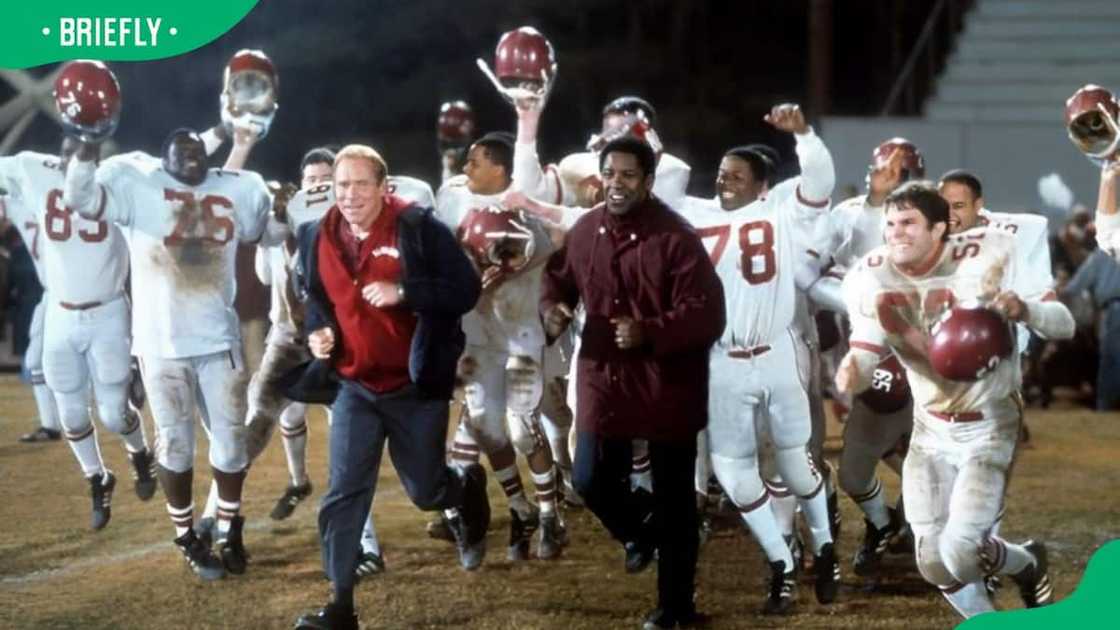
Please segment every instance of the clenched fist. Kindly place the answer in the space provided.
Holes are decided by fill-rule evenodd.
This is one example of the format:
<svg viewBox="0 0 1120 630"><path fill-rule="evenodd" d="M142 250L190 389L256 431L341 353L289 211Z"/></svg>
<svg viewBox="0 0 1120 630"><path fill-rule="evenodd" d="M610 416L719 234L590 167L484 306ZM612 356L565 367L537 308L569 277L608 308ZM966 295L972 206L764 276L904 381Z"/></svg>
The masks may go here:
<svg viewBox="0 0 1120 630"><path fill-rule="evenodd" d="M574 316L571 308L567 304L559 303L552 306L544 315L543 322L546 334L550 337L555 338L560 336L568 327Z"/></svg>
<svg viewBox="0 0 1120 630"><path fill-rule="evenodd" d="M608 321L615 326L615 341L617 346L622 350L637 348L643 345L645 341L643 326L636 320L628 316L612 318Z"/></svg>
<svg viewBox="0 0 1120 630"><path fill-rule="evenodd" d="M328 359L335 346L335 338L333 330L328 327L324 327L313 332L309 335L308 340L309 349L314 357L320 359Z"/></svg>

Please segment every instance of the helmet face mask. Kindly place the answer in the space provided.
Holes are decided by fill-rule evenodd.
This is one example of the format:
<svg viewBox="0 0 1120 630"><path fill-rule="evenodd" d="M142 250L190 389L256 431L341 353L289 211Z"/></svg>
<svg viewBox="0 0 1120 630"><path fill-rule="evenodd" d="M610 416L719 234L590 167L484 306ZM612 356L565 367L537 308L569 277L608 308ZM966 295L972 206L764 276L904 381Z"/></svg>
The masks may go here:
<svg viewBox="0 0 1120 630"><path fill-rule="evenodd" d="M256 132L260 139L266 136L278 108L278 76L270 59L262 51L244 49L235 54L225 68L223 76L223 89L220 97L221 119L226 130L231 133L236 128L249 128Z"/></svg>
<svg viewBox="0 0 1120 630"><path fill-rule="evenodd" d="M493 71L484 59L476 59L477 66L491 81L499 93L510 102L518 106L543 108L555 79L558 67L553 46L549 40L535 28L527 26L503 33L496 47Z"/></svg>
<svg viewBox="0 0 1120 630"><path fill-rule="evenodd" d="M1081 87L1067 100L1065 115L1068 135L1072 143L1094 163L1100 164L1113 157L1120 145L1120 125L1117 120L1120 116L1120 107L1109 90L1092 84Z"/></svg>
<svg viewBox="0 0 1120 630"><path fill-rule="evenodd" d="M520 212L492 207L472 209L465 218L459 232L459 239L481 270L496 266L506 273L514 273L525 268L532 259L535 248L534 236Z"/></svg>

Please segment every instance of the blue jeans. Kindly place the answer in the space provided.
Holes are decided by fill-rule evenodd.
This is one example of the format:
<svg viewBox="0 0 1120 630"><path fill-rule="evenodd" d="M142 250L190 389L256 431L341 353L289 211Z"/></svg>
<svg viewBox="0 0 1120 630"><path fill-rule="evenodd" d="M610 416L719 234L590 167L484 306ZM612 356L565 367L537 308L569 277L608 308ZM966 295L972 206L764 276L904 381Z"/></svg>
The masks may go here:
<svg viewBox="0 0 1120 630"><path fill-rule="evenodd" d="M390 457L406 492L417 507L423 510L436 510L457 507L462 503L463 487L461 480L446 464L444 455L448 420L448 401L421 399L413 384L385 394L376 394L354 382L344 381L332 408L333 418L330 430L329 488L322 500L319 514L322 560L327 576L338 590L352 588L359 554L362 530L376 487L383 448L387 440Z"/></svg>

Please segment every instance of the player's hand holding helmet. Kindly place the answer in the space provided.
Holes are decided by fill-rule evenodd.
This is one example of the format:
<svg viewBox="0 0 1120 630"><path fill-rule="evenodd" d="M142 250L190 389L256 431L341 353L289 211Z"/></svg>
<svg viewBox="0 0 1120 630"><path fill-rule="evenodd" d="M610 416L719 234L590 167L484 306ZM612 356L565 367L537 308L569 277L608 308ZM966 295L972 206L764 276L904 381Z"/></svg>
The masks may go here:
<svg viewBox="0 0 1120 630"><path fill-rule="evenodd" d="M610 142L621 137L632 136L646 142L659 157L662 152L663 146L656 131L653 127L652 121L647 117L644 111L640 110L623 115L612 127L605 129L600 134L592 134L587 144L587 150L598 153Z"/></svg>
<svg viewBox="0 0 1120 630"><path fill-rule="evenodd" d="M525 268L532 259L535 248L534 235L519 212L496 207L474 208L465 217L459 231L460 241L483 273L492 267L498 268L500 272L490 272L511 275Z"/></svg>
<svg viewBox="0 0 1120 630"><path fill-rule="evenodd" d="M278 108L278 76L271 59L260 50L243 49L235 54L226 65L223 76L223 88L220 96L221 120L229 136L233 137L235 128L248 128L255 132L258 140L266 136Z"/></svg>
<svg viewBox="0 0 1120 630"><path fill-rule="evenodd" d="M484 59L479 58L476 62L481 71L489 78L501 95L518 109L542 109L553 86L558 68L553 47L547 38L533 27L525 26L503 34L497 45L493 71Z"/></svg>
<svg viewBox="0 0 1120 630"><path fill-rule="evenodd" d="M976 302L960 303L947 310L932 327L928 353L930 364L937 373L948 380L962 382L972 382L980 380L1013 354L1015 346L1011 325L997 309Z"/></svg>
<svg viewBox="0 0 1120 630"><path fill-rule="evenodd" d="M102 62L91 60L75 60L67 63L57 77L54 86L54 100L64 131L87 143L95 143L103 141L113 134L118 124L121 110L121 97L119 84L113 72Z"/></svg>
<svg viewBox="0 0 1120 630"><path fill-rule="evenodd" d="M1112 93L1105 88L1092 84L1088 84L1079 89L1065 102L1065 121L1069 138L1073 144L1092 161L1100 166L1115 158L1120 140L1120 125L1117 120L1120 109Z"/></svg>

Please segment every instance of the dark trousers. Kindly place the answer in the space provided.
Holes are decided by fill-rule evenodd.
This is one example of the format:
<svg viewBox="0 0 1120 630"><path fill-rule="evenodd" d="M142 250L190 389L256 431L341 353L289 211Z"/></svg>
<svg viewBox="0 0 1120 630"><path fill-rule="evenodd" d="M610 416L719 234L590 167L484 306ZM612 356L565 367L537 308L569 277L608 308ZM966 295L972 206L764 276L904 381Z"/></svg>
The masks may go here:
<svg viewBox="0 0 1120 630"><path fill-rule="evenodd" d="M696 437L672 442L649 441L649 450L653 481L653 500L642 502L630 489L632 441L628 439L605 438L592 433L580 432L572 474L575 488L591 511L597 516L613 537L623 543L632 542L656 547L658 551L658 587L659 607L675 613L692 612L695 575L699 542L699 521L693 489L696 454ZM652 509L652 518L645 520Z"/></svg>
<svg viewBox="0 0 1120 630"><path fill-rule="evenodd" d="M1104 313L1100 329L1099 367L1097 381L1096 394L1097 400L1096 407L1097 411L1108 411L1120 409L1120 301L1113 301L1102 309Z"/></svg>
<svg viewBox="0 0 1120 630"><path fill-rule="evenodd" d="M337 589L352 589L363 525L375 491L384 444L388 441L389 455L405 490L414 504L423 511L457 507L462 503L463 489L461 480L445 463L444 453L448 420L448 400L422 400L412 384L391 393L378 395L355 383L344 381L333 405L330 435L329 489L322 499L319 520L323 566L327 575Z"/></svg>

